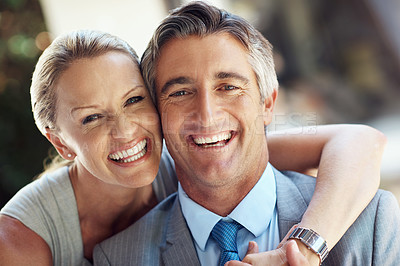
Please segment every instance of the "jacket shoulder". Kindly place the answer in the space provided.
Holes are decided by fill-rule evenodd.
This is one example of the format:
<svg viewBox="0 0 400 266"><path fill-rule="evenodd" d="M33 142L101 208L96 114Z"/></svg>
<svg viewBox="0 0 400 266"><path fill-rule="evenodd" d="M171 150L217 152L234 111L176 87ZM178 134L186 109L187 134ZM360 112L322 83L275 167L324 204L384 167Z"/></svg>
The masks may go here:
<svg viewBox="0 0 400 266"><path fill-rule="evenodd" d="M341 239L331 251L327 259L324 263L326 265L397 265L400 260L400 254L398 251L400 248L400 216L399 207L396 199L392 193L382 190L378 190L375 196L353 224Z"/></svg>
<svg viewBox="0 0 400 266"><path fill-rule="evenodd" d="M160 243L164 241L167 222L170 218L171 212L175 205L179 204L176 192L168 197L148 213L135 223L130 226L126 229L100 243L95 247L93 256L94 258L95 265L143 265L144 262L147 265L158 265L158 262L152 262L160 257L155 253L159 252Z"/></svg>

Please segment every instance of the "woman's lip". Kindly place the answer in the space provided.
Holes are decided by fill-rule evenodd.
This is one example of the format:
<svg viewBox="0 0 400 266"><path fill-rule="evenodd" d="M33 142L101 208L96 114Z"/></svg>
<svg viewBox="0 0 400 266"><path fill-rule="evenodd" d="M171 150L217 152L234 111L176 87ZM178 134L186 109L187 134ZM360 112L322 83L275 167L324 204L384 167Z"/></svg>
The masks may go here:
<svg viewBox="0 0 400 266"><path fill-rule="evenodd" d="M145 137L144 137L139 140L134 143L136 144L130 143L130 145L126 145L123 147L119 147L118 150L112 151L114 152L109 153L108 157L112 159L125 159L134 155L140 152L140 151L146 143L142 143L144 142L148 142L149 139Z"/></svg>
<svg viewBox="0 0 400 266"><path fill-rule="evenodd" d="M108 157L108 161L116 165L124 167L128 167L133 165L141 163L149 158L152 152L152 143L150 139L147 139L147 141L145 149L146 150L144 154L144 155L137 159L130 162L124 162L112 160L112 159ZM132 155L132 156L125 158L122 160L126 160L131 158L136 155Z"/></svg>

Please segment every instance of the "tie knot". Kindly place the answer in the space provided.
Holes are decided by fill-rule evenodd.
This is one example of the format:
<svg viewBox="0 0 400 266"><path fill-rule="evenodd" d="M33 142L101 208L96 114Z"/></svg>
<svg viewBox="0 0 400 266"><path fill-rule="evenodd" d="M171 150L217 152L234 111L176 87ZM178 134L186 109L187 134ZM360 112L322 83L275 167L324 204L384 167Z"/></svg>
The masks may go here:
<svg viewBox="0 0 400 266"><path fill-rule="evenodd" d="M239 260L238 252L237 247L236 240L238 231L244 227L235 221L231 222L225 222L220 220L214 227L211 233L212 237L216 240L221 250L221 254L220 265L224 265L226 261L233 260Z"/></svg>

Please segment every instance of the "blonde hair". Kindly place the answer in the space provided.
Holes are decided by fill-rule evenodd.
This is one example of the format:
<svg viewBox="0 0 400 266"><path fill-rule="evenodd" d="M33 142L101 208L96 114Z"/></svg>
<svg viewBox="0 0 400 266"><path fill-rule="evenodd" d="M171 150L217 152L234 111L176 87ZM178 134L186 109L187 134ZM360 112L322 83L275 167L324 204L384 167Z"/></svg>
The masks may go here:
<svg viewBox="0 0 400 266"><path fill-rule="evenodd" d="M117 51L128 55L139 67L139 59L136 53L128 43L117 37L110 34L98 31L86 30L81 30L72 32L62 35L55 39L52 43L43 53L40 57L33 73L32 82L30 90L32 110L36 125L43 135L46 133L45 128L57 129L56 122L57 100L56 85L59 78L64 71L76 60L86 58L91 58L102 55L108 52ZM71 164L73 162L63 160L60 156L56 156L52 161L45 169L56 169L62 166Z"/></svg>

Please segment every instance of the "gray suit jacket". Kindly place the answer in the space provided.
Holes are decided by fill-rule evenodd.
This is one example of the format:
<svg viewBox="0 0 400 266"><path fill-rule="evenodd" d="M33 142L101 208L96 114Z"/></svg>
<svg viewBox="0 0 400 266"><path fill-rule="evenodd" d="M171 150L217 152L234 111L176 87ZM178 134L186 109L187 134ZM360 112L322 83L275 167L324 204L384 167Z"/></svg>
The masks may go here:
<svg viewBox="0 0 400 266"><path fill-rule="evenodd" d="M181 211L178 197L174 193L135 224L123 231L96 246L94 252L94 265L169 265L173 266L180 265L200 265L192 237ZM400 265L400 214L397 202L392 194L383 190L379 190L373 199L356 221L332 250L323 265ZM300 221L311 199L315 185L315 178L292 172L286 172L282 173L274 169L277 187L277 205L280 237L283 238L292 226Z"/></svg>

